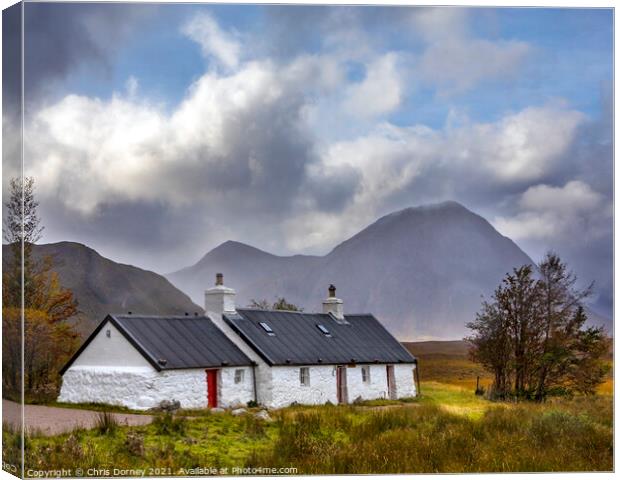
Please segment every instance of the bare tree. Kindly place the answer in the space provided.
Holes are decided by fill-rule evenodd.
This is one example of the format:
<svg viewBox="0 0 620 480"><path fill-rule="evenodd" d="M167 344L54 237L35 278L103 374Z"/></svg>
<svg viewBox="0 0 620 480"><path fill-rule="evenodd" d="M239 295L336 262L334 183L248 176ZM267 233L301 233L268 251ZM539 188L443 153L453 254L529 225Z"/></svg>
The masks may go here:
<svg viewBox="0 0 620 480"><path fill-rule="evenodd" d="M34 196L34 177L24 177L23 182L21 178L14 178L10 180L9 191L9 199L6 205L7 210L3 226L3 238L9 244L21 243L22 241L28 244L36 243L41 237L42 232L44 228L40 224L40 220L37 213L37 209L39 205Z"/></svg>
<svg viewBox="0 0 620 480"><path fill-rule="evenodd" d="M265 299L260 300L252 299L250 303L249 307L262 310L277 310L298 311L302 313L303 309L294 304L290 303L283 297L277 297L275 302L272 304Z"/></svg>

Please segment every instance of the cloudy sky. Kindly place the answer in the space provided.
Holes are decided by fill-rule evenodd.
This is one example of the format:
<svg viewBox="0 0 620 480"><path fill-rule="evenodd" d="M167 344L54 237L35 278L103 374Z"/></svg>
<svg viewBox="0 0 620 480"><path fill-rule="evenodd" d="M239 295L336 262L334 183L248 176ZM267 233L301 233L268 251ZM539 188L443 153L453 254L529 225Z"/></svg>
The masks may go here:
<svg viewBox="0 0 620 480"><path fill-rule="evenodd" d="M560 253L583 279L596 280L598 310L610 315L612 292L612 10L409 8L195 5L52 4L25 4L25 173L35 176L46 241L72 240L87 244L112 259L165 273L192 263L221 242L232 238L278 254L303 253L322 254L381 215L406 207L452 199L485 216L501 233L511 237L537 261L548 248ZM20 79L5 68L3 126L6 138L17 139L16 102L10 102ZM5 180L12 174L19 142L4 140ZM7 12L3 15L5 46L20 35Z"/></svg>

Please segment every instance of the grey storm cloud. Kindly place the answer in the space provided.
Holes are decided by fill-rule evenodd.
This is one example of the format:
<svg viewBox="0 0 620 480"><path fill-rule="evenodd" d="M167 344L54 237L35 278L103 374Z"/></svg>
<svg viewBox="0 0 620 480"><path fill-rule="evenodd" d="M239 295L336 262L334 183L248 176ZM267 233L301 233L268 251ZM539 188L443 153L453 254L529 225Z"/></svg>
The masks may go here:
<svg viewBox="0 0 620 480"><path fill-rule="evenodd" d="M151 16L156 7L144 4L82 3L29 2L24 5L24 26L25 30L24 43L26 53L25 58L25 96L34 102L46 95L73 70L84 64L105 74L109 67L110 59L127 40L139 23Z"/></svg>
<svg viewBox="0 0 620 480"><path fill-rule="evenodd" d="M160 202L141 202L104 203L100 206L96 215L83 215L67 209L63 203L52 198L40 204L40 215L45 226L46 241L52 242L76 239L80 242L97 249L101 254L118 262L141 266L152 270L155 258L160 259L156 266L160 272L172 271L189 260L185 257L178 252L193 250L194 246L204 240L205 231L213 231L217 227L203 207L195 206L185 208L181 211Z"/></svg>
<svg viewBox="0 0 620 480"><path fill-rule="evenodd" d="M300 127L300 111L303 105L302 97L293 95L282 101L259 105L254 109L248 110L232 119L223 129L224 135L222 141L231 147L226 159L209 163L208 171L204 175L210 188L232 189L242 195L250 194L252 205L271 210L286 210L289 205L288 199L296 194L304 178L305 166L314 159L314 142L310 133Z"/></svg>
<svg viewBox="0 0 620 480"><path fill-rule="evenodd" d="M337 212L342 211L347 204L352 200L359 186L361 175L356 169L348 165L344 165L328 172L323 171L319 164L316 169L314 174L308 175L304 186L304 190L307 196L313 199L316 206L320 211L331 212Z"/></svg>
<svg viewBox="0 0 620 480"><path fill-rule="evenodd" d="M63 98L46 98L42 108L33 112L32 137L37 139L26 146L32 173L47 172L36 180L47 241L75 239L95 247L107 257L164 272L175 270L195 260L222 241L239 240L276 253L323 253L382 215L408 206L454 199L493 222L517 229L561 217L548 237L516 239L533 257L551 248L566 256L581 278L595 280L600 288L597 303L606 312L611 310L611 220L596 213L612 201L611 95L606 91L601 100L605 108L600 118L590 119L569 106L541 105L506 114L490 123L464 122L442 127L397 126L380 117L362 119L343 108L343 99L360 102L362 107L375 100L367 95L350 95L361 83L346 76L350 61L382 66L386 54L379 34L387 24L398 26L396 35L414 35L415 49L424 50L425 42L442 48L448 62L463 44L469 49L481 45L500 59L512 51L518 61L526 46L477 40L460 28L465 14L455 9L445 19L431 10L412 9L296 7L266 7L262 19L269 28L256 39L226 31L211 18L209 35L193 37L209 55L205 73L188 86L184 99L169 112L122 92L103 100L63 92ZM47 97L72 71L85 65L93 72L103 72L151 10L143 6L100 4L29 4L27 8L27 89L40 97ZM595 199L590 210L580 210L579 216L533 207L522 199L532 187L563 195L571 188ZM456 91L501 71L502 62L467 77L466 85L457 83L461 73L453 71ZM580 240L570 229L571 222L596 222L597 235ZM321 138L322 125L329 122L344 129ZM405 84L395 61L389 77L397 85ZM412 28L419 16L428 15L428 30ZM433 64L427 73L431 76L442 66ZM223 71L216 60L229 59ZM472 72L481 65L466 65Z"/></svg>
<svg viewBox="0 0 620 480"><path fill-rule="evenodd" d="M16 4L6 9L2 14L3 34L2 51L3 79L3 86L2 90L3 100L3 116L12 117L18 115L19 107L21 103L21 55L21 4Z"/></svg>

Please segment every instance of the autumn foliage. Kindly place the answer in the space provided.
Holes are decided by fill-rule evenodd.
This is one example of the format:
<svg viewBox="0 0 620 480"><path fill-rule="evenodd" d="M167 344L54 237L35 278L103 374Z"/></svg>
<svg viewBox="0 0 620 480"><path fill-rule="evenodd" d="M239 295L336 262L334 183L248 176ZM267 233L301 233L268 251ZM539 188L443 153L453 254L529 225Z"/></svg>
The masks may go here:
<svg viewBox="0 0 620 480"><path fill-rule="evenodd" d="M29 177L22 182L16 179L11 181L9 199L3 233L5 241L9 244L3 263L2 313L3 321L3 385L4 397L20 399L23 380L25 400L40 401L56 398L60 384L59 370L74 351L79 340L78 336L69 320L77 314L77 304L71 291L61 286L57 275L52 269L52 257L36 258L32 253L32 245L39 239L42 230L36 211L38 204L34 198L34 181Z"/></svg>
<svg viewBox="0 0 620 480"><path fill-rule="evenodd" d="M475 320L467 325L474 333L467 340L472 344L471 357L493 375L494 379L489 395L498 399L529 399L541 401L552 395L578 394L594 394L597 386L603 382L609 368L604 358L610 348L610 341L602 328L586 326L587 316L582 301L591 294L592 286L582 289L576 288L577 279L556 254L549 253L536 269L530 265L524 265L507 274L495 291L490 301L485 301Z"/></svg>

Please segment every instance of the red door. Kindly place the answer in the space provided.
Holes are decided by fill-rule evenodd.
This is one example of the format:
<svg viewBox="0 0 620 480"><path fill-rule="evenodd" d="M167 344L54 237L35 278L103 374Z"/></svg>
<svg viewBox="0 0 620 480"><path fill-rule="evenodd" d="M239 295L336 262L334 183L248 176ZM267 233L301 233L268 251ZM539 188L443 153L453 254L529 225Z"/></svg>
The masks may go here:
<svg viewBox="0 0 620 480"><path fill-rule="evenodd" d="M218 370L206 370L207 375L206 377L207 383L208 408L217 408L217 376Z"/></svg>

